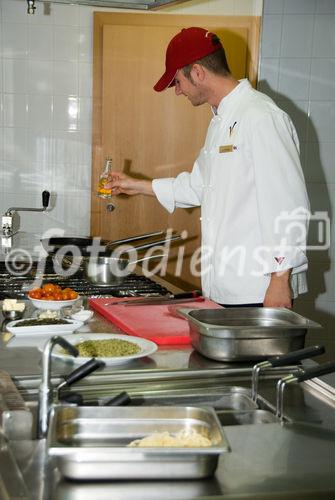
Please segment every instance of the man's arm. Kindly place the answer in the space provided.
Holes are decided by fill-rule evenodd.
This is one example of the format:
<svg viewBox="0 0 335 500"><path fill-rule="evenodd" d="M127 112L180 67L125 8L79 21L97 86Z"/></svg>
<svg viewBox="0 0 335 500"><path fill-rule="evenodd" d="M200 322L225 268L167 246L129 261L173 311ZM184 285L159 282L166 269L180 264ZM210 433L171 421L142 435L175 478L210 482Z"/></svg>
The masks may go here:
<svg viewBox="0 0 335 500"><path fill-rule="evenodd" d="M125 194L130 195L142 194L150 196L155 196L152 187L152 181L146 180L142 180L131 177L123 173L119 172L112 172L109 179L109 183L104 186L108 189L112 188L113 195Z"/></svg>
<svg viewBox="0 0 335 500"><path fill-rule="evenodd" d="M275 272L271 274L270 283L265 295L263 303L264 307L279 307L292 308L292 298L290 282L290 278L292 270L291 269L281 272Z"/></svg>

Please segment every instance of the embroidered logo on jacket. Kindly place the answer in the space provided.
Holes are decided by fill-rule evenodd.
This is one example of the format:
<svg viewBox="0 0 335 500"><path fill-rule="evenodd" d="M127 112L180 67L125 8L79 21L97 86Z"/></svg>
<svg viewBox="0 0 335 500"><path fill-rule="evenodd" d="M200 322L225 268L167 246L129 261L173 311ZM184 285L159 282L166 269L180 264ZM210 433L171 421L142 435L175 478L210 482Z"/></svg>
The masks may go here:
<svg viewBox="0 0 335 500"><path fill-rule="evenodd" d="M274 258L277 262L280 266L281 265L285 258L286 257L274 257Z"/></svg>

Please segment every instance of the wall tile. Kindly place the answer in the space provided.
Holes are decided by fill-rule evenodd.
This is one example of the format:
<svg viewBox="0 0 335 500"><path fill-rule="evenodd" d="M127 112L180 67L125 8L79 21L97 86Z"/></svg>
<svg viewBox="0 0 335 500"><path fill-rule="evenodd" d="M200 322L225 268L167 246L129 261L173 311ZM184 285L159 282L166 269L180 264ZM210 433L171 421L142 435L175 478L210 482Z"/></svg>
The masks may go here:
<svg viewBox="0 0 335 500"><path fill-rule="evenodd" d="M4 92L9 93L18 93L22 94L26 93L28 88L27 83L27 65L26 60L22 59L3 59L3 88Z"/></svg>
<svg viewBox="0 0 335 500"><path fill-rule="evenodd" d="M4 96L0 90L0 127L3 127L4 121Z"/></svg>
<svg viewBox="0 0 335 500"><path fill-rule="evenodd" d="M278 91L285 96L291 99L307 100L309 96L310 63L310 61L305 59L289 58L281 58L279 72Z"/></svg>
<svg viewBox="0 0 335 500"><path fill-rule="evenodd" d="M2 0L1 6L2 10L2 18L4 22L19 23L26 23L28 18L27 12L26 3L19 0Z"/></svg>
<svg viewBox="0 0 335 500"><path fill-rule="evenodd" d="M319 183L315 183L313 184L307 183L307 188L310 200L312 216L310 223L308 240L309 244L319 249L314 249L309 254L310 261L325 262L329 262L331 258L331 249L325 249L324 246L327 240L326 233L325 231L329 229L329 223L326 227L325 221L328 216L331 220L334 212L334 203L331 198L334 194L334 189L332 189L331 184ZM333 238L332 231L331 232L330 237Z"/></svg>
<svg viewBox="0 0 335 500"><path fill-rule="evenodd" d="M59 227L64 228L67 233L73 235L78 234L78 227L88 229L87 224L90 207L90 205L87 201L87 194L85 197L81 196L74 196L71 193L67 194L61 194L57 195L57 203L55 209L49 215L50 219L52 217L52 227Z"/></svg>
<svg viewBox="0 0 335 500"><path fill-rule="evenodd" d="M28 157L29 161L33 163L44 164L52 164L52 153L53 141L50 130L37 131L28 129L27 137L27 143Z"/></svg>
<svg viewBox="0 0 335 500"><path fill-rule="evenodd" d="M45 60L50 61L53 56L53 31L51 27L47 25L35 25L31 24L33 25L29 25L28 35L29 49L29 59Z"/></svg>
<svg viewBox="0 0 335 500"><path fill-rule="evenodd" d="M287 14L314 14L316 7L317 0L285 0L284 3L284 13Z"/></svg>
<svg viewBox="0 0 335 500"><path fill-rule="evenodd" d="M27 25L22 23L16 23L4 22L2 25L2 53L3 57L10 58L22 58L26 56L28 51L28 32Z"/></svg>
<svg viewBox="0 0 335 500"><path fill-rule="evenodd" d="M307 137L307 131L309 118L308 115L308 101L292 101L288 99L283 99L283 95L280 95L277 101L278 106L285 111L289 115L292 120L297 131L300 143L305 142Z"/></svg>
<svg viewBox="0 0 335 500"><path fill-rule="evenodd" d="M78 132L74 131L62 131L54 130L53 133L53 148L52 146L53 163L58 164L77 164L78 162L79 151L81 146L80 136Z"/></svg>
<svg viewBox="0 0 335 500"><path fill-rule="evenodd" d="M9 127L23 127L27 126L28 104L26 95L16 94L3 94L3 122L4 126Z"/></svg>
<svg viewBox="0 0 335 500"><path fill-rule="evenodd" d="M54 58L56 61L60 60L64 60L68 61L71 60L75 61L78 59L79 39L78 28L71 26L54 26Z"/></svg>
<svg viewBox="0 0 335 500"><path fill-rule="evenodd" d="M264 14L281 14L283 13L284 5L285 0L264 0L263 8Z"/></svg>
<svg viewBox="0 0 335 500"><path fill-rule="evenodd" d="M317 13L324 14L328 14L332 13L335 14L335 4L334 0L317 0L316 11Z"/></svg>
<svg viewBox="0 0 335 500"><path fill-rule="evenodd" d="M34 94L47 94L49 95L53 93L54 85L52 67L52 61L28 60L28 89L29 93Z"/></svg>
<svg viewBox="0 0 335 500"><path fill-rule="evenodd" d="M263 18L262 39L261 50L261 58L274 58L279 56L280 52L281 41L282 23L282 16L278 15L264 15Z"/></svg>
<svg viewBox="0 0 335 500"><path fill-rule="evenodd" d="M90 188L90 174L89 170L86 165L74 164L59 164L55 171L55 183L54 187L57 192L65 193L69 193L78 195L84 195Z"/></svg>
<svg viewBox="0 0 335 500"><path fill-rule="evenodd" d="M77 62L61 61L55 61L53 64L53 77L54 89L55 95L78 95L78 66Z"/></svg>
<svg viewBox="0 0 335 500"><path fill-rule="evenodd" d="M79 6L79 25L85 27L89 27L87 28L93 29L93 13L96 9L86 6Z"/></svg>
<svg viewBox="0 0 335 500"><path fill-rule="evenodd" d="M326 141L334 141L335 133L335 100L333 101L311 101L310 106L310 118L311 124L308 131L309 137L313 132L313 134L319 142Z"/></svg>
<svg viewBox="0 0 335 500"><path fill-rule="evenodd" d="M27 132L26 128L13 127L9 128L4 126L4 134L3 138L4 142L4 154L3 158L6 160L19 160L21 161L27 159Z"/></svg>
<svg viewBox="0 0 335 500"><path fill-rule="evenodd" d="M77 130L78 126L79 102L78 98L74 97L56 96L54 97L53 118L53 128L56 130Z"/></svg>
<svg viewBox="0 0 335 500"><path fill-rule="evenodd" d="M79 70L79 96L82 97L91 97L92 95L92 64L88 63L82 63L80 62L78 66Z"/></svg>
<svg viewBox="0 0 335 500"><path fill-rule="evenodd" d="M306 180L309 182L318 182L335 183L335 141L333 142L307 142L306 162L305 169Z"/></svg>
<svg viewBox="0 0 335 500"><path fill-rule="evenodd" d="M55 25L72 26L79 26L79 5L69 5L53 4L53 20Z"/></svg>
<svg viewBox="0 0 335 500"><path fill-rule="evenodd" d="M277 96L278 85L279 71L279 58L264 58L260 69L259 78L259 84L258 86L259 90L274 98Z"/></svg>
<svg viewBox="0 0 335 500"><path fill-rule="evenodd" d="M314 16L310 15L283 15L283 24L281 46L281 50L280 52L282 57L310 57L312 52L312 40L311 33L313 32Z"/></svg>
<svg viewBox="0 0 335 500"><path fill-rule="evenodd" d="M91 29L86 27L81 27L78 34L79 38L79 51L78 55L79 61L86 62L91 62L93 55L93 34Z"/></svg>
<svg viewBox="0 0 335 500"><path fill-rule="evenodd" d="M84 131L78 133L78 165L85 165L89 166L89 170L91 171L92 149L92 142L91 138L92 136L91 131Z"/></svg>
<svg viewBox="0 0 335 500"><path fill-rule="evenodd" d="M79 100L79 104L78 125L78 129L82 131L91 131L92 127L92 99L83 97L82 96Z"/></svg>
<svg viewBox="0 0 335 500"><path fill-rule="evenodd" d="M42 207L40 195L45 188L50 191L53 189L53 172L52 165L45 163L39 163L29 162L28 166L25 170L21 171L21 184L24 191L27 192L36 193L36 206L41 205Z"/></svg>
<svg viewBox="0 0 335 500"><path fill-rule="evenodd" d="M335 38L334 33L335 19L335 15L330 14L328 15L319 15L315 16L315 26L313 48L313 57L324 57L333 58L335 53Z"/></svg>
<svg viewBox="0 0 335 500"><path fill-rule="evenodd" d="M35 131L36 133L45 131L46 130L51 130L52 124L52 120L53 100L51 95L28 95L28 125L29 129Z"/></svg>
<svg viewBox="0 0 335 500"><path fill-rule="evenodd" d="M1 125L0 130L0 160L3 160L4 156L4 129ZM2 190L2 188L0 184L0 193Z"/></svg>
<svg viewBox="0 0 335 500"><path fill-rule="evenodd" d="M310 100L335 100L335 59L321 58L313 58L312 61L311 73ZM334 28L335 31L335 25Z"/></svg>
<svg viewBox="0 0 335 500"><path fill-rule="evenodd" d="M4 190L8 193L26 192L27 186L26 182L29 178L29 172L30 162L23 159L20 161L9 161L7 160L3 162L1 166L2 174L2 181L4 185Z"/></svg>

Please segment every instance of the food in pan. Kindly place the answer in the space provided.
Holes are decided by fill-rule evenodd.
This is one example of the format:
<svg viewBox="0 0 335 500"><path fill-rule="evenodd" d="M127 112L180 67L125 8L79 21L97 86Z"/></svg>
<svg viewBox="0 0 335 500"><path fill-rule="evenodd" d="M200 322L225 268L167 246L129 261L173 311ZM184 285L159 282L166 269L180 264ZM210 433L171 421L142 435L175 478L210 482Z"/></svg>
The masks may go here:
<svg viewBox="0 0 335 500"><path fill-rule="evenodd" d="M193 429L189 430L182 430L177 433L173 435L168 432L155 432L143 438L132 441L128 446L131 447L185 447L189 448L208 447L213 445L210 439L202 435Z"/></svg>
<svg viewBox="0 0 335 500"><path fill-rule="evenodd" d="M112 339L108 340L87 340L79 343L74 346L79 350L79 356L84 357L118 357L127 356L139 353L141 349L138 345L131 342L119 339Z"/></svg>
<svg viewBox="0 0 335 500"><path fill-rule="evenodd" d="M62 289L59 285L54 284L50 283L46 283L40 288L36 288L32 290L28 293L29 298L34 299L44 300L51 301L56 301L73 300L78 297L78 293L72 289L67 287Z"/></svg>

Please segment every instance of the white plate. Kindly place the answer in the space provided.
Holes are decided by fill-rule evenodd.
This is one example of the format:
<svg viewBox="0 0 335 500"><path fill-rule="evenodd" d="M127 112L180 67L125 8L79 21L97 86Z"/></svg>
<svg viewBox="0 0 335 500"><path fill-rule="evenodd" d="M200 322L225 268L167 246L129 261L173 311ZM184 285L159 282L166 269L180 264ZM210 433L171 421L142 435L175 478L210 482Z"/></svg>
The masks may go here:
<svg viewBox="0 0 335 500"><path fill-rule="evenodd" d="M9 322L6 326L6 329L11 333L17 336L22 335L46 335L65 334L69 334L81 327L83 325L83 321L78 321L67 319L70 324L60 324L32 326L14 326L18 323L24 319ZM26 318L23 320L27 320L31 319L36 320L36 318Z"/></svg>
<svg viewBox="0 0 335 500"><path fill-rule="evenodd" d="M75 299L71 300L55 301L49 300L51 301L45 300L35 299L31 298L28 296L29 299L35 307L39 309L50 310L58 310L62 308L63 307L69 307L75 304L77 301L79 297Z"/></svg>
<svg viewBox="0 0 335 500"><path fill-rule="evenodd" d="M154 353L158 347L154 342L137 337L119 334L108 334L104 333L98 334L86 333L88 334L75 334L71 336L67 336L66 339L72 344L77 344L86 340L104 340L119 339L131 342L138 345L141 349L138 353L131 355L119 357L108 357L96 358L103 361L107 365L114 365L126 363L132 360L148 356ZM53 357L66 361L70 361L77 364L82 364L92 358L89 357L75 357L69 354L65 354L63 348L57 345L56 345L51 353Z"/></svg>

